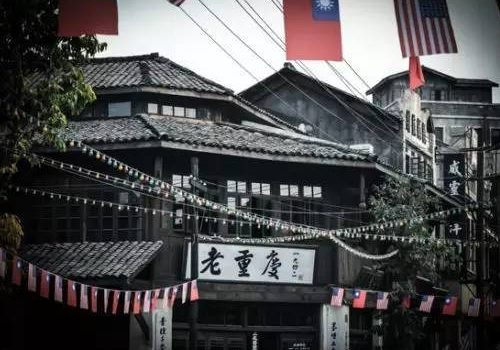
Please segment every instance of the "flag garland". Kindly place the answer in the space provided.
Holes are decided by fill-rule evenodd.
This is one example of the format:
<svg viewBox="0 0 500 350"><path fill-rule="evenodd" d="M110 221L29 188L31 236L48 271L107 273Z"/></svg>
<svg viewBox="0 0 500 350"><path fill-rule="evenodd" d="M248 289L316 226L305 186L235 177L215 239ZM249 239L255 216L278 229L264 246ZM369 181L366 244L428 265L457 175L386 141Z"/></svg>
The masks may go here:
<svg viewBox="0 0 500 350"><path fill-rule="evenodd" d="M102 312L114 315L118 314L120 309L123 314L131 313L135 314L151 312L161 308L172 308L175 304L178 288L182 288L182 302L199 300L199 294L197 280L190 281L177 285L164 288L131 291L106 288L79 283L36 266L21 258L14 255L8 261L6 250L0 247L0 257L6 268L10 260L11 269L0 277L5 280L9 279L14 284L21 286L26 285L27 290L36 293L39 285L38 293L41 297L59 302L71 307L76 307L96 313ZM118 309L121 303L123 308ZM50 291L53 285L53 292Z"/></svg>

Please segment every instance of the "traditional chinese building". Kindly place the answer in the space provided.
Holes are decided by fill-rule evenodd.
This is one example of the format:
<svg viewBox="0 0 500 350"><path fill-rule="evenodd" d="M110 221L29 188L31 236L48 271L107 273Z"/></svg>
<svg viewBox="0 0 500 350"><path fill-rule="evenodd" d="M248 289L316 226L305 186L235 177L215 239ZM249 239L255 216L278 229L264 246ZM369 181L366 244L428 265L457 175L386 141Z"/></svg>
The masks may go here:
<svg viewBox="0 0 500 350"><path fill-rule="evenodd" d="M26 346L48 348L71 348L143 349L147 348L186 349L192 324L198 328L198 349L248 349L254 343L261 349L331 349L332 338L351 343L351 349L365 349L371 342L371 310L339 311L330 307L331 285L353 286L364 261L330 241L322 239L282 243L279 238L296 236L295 225L329 229L355 227L368 222L367 201L373 185L382 182L384 175L397 177L403 175L371 152L364 152L305 133L293 122L256 106L224 87L156 54L141 56L94 59L82 67L86 78L97 94L97 101L82 114L71 119L62 134L65 139L74 141L65 153L41 148L38 153L46 157L39 168L23 168L15 182L28 189L13 195L13 205L23 218L26 233L20 255L23 259L78 282L127 290L160 288L189 280L191 273L190 235L196 233L204 237L197 247L198 264L199 312L195 319L190 318L190 303L182 303L180 294L171 310L157 318L148 313L110 315L100 308L97 313L73 308L43 300L33 293L21 294L16 303L18 323L7 322L2 329L16 338L24 338ZM398 132L401 125L400 118L350 97L344 102L383 118ZM161 197L159 183L165 182L172 188L203 197L198 205L187 196ZM426 189L440 198L446 208L460 203L427 182ZM247 223L250 215L265 216L267 221ZM238 243L238 238L255 238L255 243ZM258 238L278 238L269 244L262 244ZM375 287L358 279L358 287ZM230 243L219 240L216 236L233 239ZM317 127L324 128L323 119L317 119ZM150 175L137 178L137 170ZM225 212L219 211L221 203L229 209ZM37 330L17 324L32 324Z"/></svg>

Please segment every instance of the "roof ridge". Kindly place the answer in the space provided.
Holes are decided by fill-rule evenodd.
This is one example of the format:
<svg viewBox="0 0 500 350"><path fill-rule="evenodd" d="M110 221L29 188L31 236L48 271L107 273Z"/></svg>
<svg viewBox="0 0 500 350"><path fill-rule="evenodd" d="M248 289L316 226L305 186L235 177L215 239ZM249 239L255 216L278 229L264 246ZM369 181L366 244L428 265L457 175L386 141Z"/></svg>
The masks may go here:
<svg viewBox="0 0 500 350"><path fill-rule="evenodd" d="M142 60L154 60L160 57L158 52L154 52L154 53L145 54L141 55L119 56L113 56L97 57L91 58L85 61L86 62L104 63L119 62L141 61Z"/></svg>

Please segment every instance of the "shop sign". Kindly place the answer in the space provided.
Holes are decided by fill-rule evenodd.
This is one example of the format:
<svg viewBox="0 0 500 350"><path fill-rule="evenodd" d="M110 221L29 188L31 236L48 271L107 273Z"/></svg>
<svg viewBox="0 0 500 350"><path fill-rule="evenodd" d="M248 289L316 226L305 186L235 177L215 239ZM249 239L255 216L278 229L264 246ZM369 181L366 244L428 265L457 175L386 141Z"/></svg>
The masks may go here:
<svg viewBox="0 0 500 350"><path fill-rule="evenodd" d="M345 306L335 307L327 304L321 305L321 326L320 341L321 343L320 350L349 350L349 307L344 305Z"/></svg>
<svg viewBox="0 0 500 350"><path fill-rule="evenodd" d="M152 322L153 328L152 332L153 336L152 343L152 350L172 350L172 312L170 308L166 308L164 309L158 309L153 311L152 318Z"/></svg>
<svg viewBox="0 0 500 350"><path fill-rule="evenodd" d="M312 284L314 274L315 248L301 248L274 246L241 245L227 244L198 243L198 280L204 280L276 283L301 284ZM186 262L186 278L190 277L190 249L189 247Z"/></svg>
<svg viewBox="0 0 500 350"><path fill-rule="evenodd" d="M444 172L443 176L444 182L444 188L451 196L464 198L463 197L465 194L465 189L466 185L465 181L466 175L465 158L464 154L456 153L458 154L445 154L443 162L444 168Z"/></svg>

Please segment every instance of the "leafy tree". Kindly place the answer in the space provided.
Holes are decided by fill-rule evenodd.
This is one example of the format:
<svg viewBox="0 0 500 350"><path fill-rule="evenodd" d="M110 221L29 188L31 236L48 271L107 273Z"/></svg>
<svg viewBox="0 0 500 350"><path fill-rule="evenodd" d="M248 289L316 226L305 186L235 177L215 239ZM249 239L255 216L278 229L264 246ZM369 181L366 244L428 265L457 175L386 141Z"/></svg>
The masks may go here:
<svg viewBox="0 0 500 350"><path fill-rule="evenodd" d="M0 80L0 215L0 244L14 250L19 246L23 230L17 216L9 213L5 203L7 199L7 188L18 169L17 164L24 154L30 155L35 143L64 150L64 142L58 136L59 129L66 124L67 117L79 114L87 104L95 100L95 95L91 87L85 83L83 73L79 67L80 62L104 50L107 44L99 43L95 36L86 36L70 38L61 38L57 36L57 0L13 0L0 2ZM33 159L28 157L29 162L33 163Z"/></svg>
<svg viewBox="0 0 500 350"><path fill-rule="evenodd" d="M384 324L386 328L386 335L385 339L389 349L414 349L417 343L423 338L426 325L423 318L413 310L409 309L401 305L404 297L414 295L416 291L416 284L417 276L426 278L436 285L441 283L440 272L444 265L457 264L458 260L453 248L442 244L421 244L418 239L429 238L433 235L433 224L425 220L412 220L402 225L395 225L392 232L393 235L414 238L415 242L408 244L397 244L397 247L385 247L389 250L397 248L400 252L396 258L384 262L377 266L377 269L384 271L386 285L392 289L392 297L400 302L385 314ZM427 193L423 184L417 180L387 178L385 182L374 188L374 193L369 200L370 213L378 223L394 221L401 223L410 218L421 217L435 211L439 210L439 202L436 197Z"/></svg>

